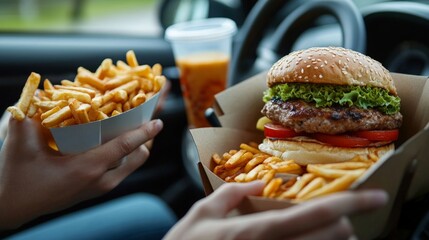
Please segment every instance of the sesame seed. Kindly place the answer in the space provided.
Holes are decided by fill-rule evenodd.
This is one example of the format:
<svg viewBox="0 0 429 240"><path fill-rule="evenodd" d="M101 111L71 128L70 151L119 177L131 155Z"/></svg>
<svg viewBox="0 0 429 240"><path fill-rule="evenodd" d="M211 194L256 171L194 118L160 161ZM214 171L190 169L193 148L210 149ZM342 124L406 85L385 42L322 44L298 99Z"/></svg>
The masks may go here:
<svg viewBox="0 0 429 240"><path fill-rule="evenodd" d="M321 75L320 73L319 78L321 78L322 80L323 76L322 73Z"/></svg>

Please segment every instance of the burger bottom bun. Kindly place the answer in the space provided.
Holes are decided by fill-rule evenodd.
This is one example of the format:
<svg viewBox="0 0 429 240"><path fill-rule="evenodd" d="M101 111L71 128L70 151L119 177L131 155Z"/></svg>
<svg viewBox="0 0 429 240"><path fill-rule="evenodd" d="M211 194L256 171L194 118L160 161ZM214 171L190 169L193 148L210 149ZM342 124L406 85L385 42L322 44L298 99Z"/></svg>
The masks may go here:
<svg viewBox="0 0 429 240"><path fill-rule="evenodd" d="M347 148L330 146L314 142L289 141L287 140L271 140L267 138L259 145L259 149L263 152L288 160L293 159L298 165L317 164L321 164L343 162L352 160L355 156L360 156L365 159L368 159L370 154L374 154L380 158L380 157L389 152L394 150L394 144L392 143L387 145L376 147Z"/></svg>

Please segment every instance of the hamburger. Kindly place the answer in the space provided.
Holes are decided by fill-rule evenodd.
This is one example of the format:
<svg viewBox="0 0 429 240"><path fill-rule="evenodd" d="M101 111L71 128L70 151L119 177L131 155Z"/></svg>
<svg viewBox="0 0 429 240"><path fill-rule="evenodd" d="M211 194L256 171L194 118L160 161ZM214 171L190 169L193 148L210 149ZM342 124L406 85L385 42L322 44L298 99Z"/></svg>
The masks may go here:
<svg viewBox="0 0 429 240"><path fill-rule="evenodd" d="M367 157L374 154L380 157L390 151L394 151L394 142L398 137L398 130L402 123L402 116L400 112L400 101L392 78L388 70L377 61L363 54L348 49L337 47L316 47L290 53L279 60L269 70L267 76L267 84L269 88L264 92L263 100L265 104L261 112L264 116L257 124L263 125L265 138L259 146L260 150L286 159L292 159L302 166L312 163L328 163L349 161L357 156Z"/></svg>

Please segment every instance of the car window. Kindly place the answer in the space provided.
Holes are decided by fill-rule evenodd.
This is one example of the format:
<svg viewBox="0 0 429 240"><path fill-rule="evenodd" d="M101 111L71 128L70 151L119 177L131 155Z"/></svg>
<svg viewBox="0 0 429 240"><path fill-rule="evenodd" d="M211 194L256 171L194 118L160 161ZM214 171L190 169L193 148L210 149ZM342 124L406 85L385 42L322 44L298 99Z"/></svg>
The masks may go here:
<svg viewBox="0 0 429 240"><path fill-rule="evenodd" d="M32 32L36 31L41 32L79 32L102 33L115 33L145 35L159 35L161 32L161 27L157 18L157 11L158 1L153 0L59 0L0 0L0 32Z"/></svg>

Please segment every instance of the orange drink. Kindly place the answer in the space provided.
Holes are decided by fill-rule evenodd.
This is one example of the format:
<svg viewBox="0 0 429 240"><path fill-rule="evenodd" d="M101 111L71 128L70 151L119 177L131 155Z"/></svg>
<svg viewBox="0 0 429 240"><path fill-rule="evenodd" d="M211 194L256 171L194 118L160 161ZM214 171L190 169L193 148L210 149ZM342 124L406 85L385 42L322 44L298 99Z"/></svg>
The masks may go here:
<svg viewBox="0 0 429 240"><path fill-rule="evenodd" d="M229 61L229 56L222 53L201 53L187 56L176 61L180 71L180 82L184 99L187 115L188 123L190 128L197 127L209 127L210 125L205 117L205 110L213 105L214 95L224 90L227 84L227 77Z"/></svg>

